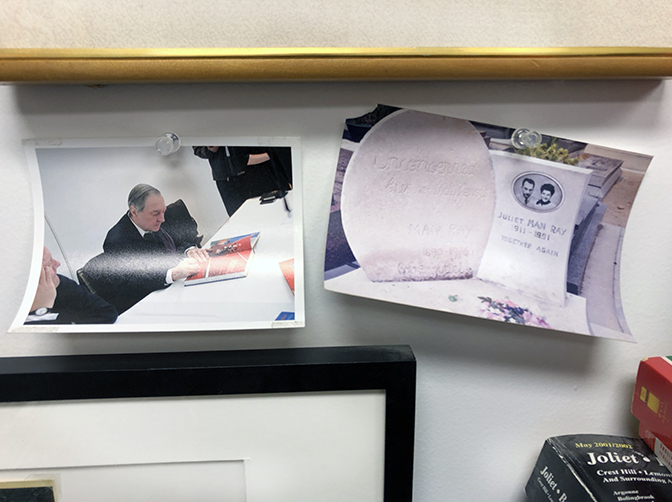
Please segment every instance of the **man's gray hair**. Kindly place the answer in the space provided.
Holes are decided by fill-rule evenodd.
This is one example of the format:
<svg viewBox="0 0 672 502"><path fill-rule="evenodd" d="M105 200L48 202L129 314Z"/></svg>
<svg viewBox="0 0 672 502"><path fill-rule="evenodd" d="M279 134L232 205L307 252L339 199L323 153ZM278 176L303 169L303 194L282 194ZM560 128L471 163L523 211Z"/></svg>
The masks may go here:
<svg viewBox="0 0 672 502"><path fill-rule="evenodd" d="M129 209L131 206L135 207L138 212L142 212L145 206L146 200L150 195L159 195L161 194L159 190L147 184L139 184L134 187L131 190L128 197L128 203Z"/></svg>

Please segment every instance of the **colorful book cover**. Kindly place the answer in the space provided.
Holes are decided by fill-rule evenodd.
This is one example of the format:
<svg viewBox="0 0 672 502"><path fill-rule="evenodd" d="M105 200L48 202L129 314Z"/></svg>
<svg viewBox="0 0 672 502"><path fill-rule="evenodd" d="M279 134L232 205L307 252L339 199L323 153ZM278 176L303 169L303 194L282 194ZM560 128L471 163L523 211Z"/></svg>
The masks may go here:
<svg viewBox="0 0 672 502"><path fill-rule="evenodd" d="M222 239L210 242L208 252L213 256L217 256L229 253L254 249L259 237L259 232Z"/></svg>
<svg viewBox="0 0 672 502"><path fill-rule="evenodd" d="M651 357L643 359L640 363L636 379L632 405L632 414L646 424L652 432L667 437L672 437L672 360L668 357Z"/></svg>
<svg viewBox="0 0 672 502"><path fill-rule="evenodd" d="M295 320L295 313L293 312L288 312L284 311L279 314L275 320L276 321L291 321Z"/></svg>
<svg viewBox="0 0 672 502"><path fill-rule="evenodd" d="M672 474L658 458L644 440L637 438L591 434L581 434L547 438L525 490L530 502L618 502L642 500L660 502L672 500Z"/></svg>
<svg viewBox="0 0 672 502"><path fill-rule="evenodd" d="M210 257L208 261L203 263L199 272L185 280L185 285L192 285L216 281L247 277L254 253L254 248L259 237L259 232L254 233L213 241L206 250Z"/></svg>
<svg viewBox="0 0 672 502"><path fill-rule="evenodd" d="M290 259L279 263L280 268L287 283L293 294L295 293L294 267L294 259Z"/></svg>

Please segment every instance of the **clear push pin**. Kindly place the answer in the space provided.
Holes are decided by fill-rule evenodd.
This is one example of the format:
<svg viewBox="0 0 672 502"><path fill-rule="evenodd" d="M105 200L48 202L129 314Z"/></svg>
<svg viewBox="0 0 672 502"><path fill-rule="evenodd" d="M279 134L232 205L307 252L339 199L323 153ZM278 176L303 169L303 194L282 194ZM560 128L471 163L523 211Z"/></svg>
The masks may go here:
<svg viewBox="0 0 672 502"><path fill-rule="evenodd" d="M179 137L175 133L168 132L158 138L155 144L156 149L162 156L166 156L171 154L177 152L180 147L180 141Z"/></svg>
<svg viewBox="0 0 672 502"><path fill-rule="evenodd" d="M540 145L542 138L541 134L535 131L530 130L526 128L520 128L515 130L511 138L511 142L516 149L534 148Z"/></svg>

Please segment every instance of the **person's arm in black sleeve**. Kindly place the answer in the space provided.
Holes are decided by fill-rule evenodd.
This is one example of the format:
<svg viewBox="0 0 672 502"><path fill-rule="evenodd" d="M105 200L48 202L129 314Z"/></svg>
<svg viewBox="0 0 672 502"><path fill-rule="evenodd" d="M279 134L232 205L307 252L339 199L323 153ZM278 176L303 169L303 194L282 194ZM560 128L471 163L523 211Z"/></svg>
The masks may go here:
<svg viewBox="0 0 672 502"><path fill-rule="evenodd" d="M196 146L192 146L194 155L204 159L209 159L213 158L216 154L218 147Z"/></svg>
<svg viewBox="0 0 672 502"><path fill-rule="evenodd" d="M39 320L32 320L25 323L35 325L46 324L113 324L117 318L117 310L110 304L95 294L90 293L87 289L66 277L59 275L60 282L57 288L57 295L51 312L58 315L55 319Z"/></svg>

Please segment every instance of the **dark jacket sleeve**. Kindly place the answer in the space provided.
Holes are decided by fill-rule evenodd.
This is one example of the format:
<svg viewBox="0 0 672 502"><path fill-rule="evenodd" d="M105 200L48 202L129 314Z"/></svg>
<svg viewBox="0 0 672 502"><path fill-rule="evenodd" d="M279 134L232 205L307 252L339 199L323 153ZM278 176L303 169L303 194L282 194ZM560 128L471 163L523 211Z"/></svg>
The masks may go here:
<svg viewBox="0 0 672 502"><path fill-rule="evenodd" d="M43 324L110 324L115 322L117 318L117 311L113 306L98 296L89 292L83 287L70 279L59 274L60 283L57 289L57 296L51 312L58 313L57 319L46 321L33 321L25 323L38 325Z"/></svg>
<svg viewBox="0 0 672 502"><path fill-rule="evenodd" d="M249 161L250 153L252 153L250 148L246 147L229 147L230 158L237 167L237 169L244 171L246 168ZM256 153L264 153L262 150Z"/></svg>
<svg viewBox="0 0 672 502"><path fill-rule="evenodd" d="M193 149L194 155L204 159L209 159L213 157L214 156L214 152L210 151L207 147L208 146L194 146L192 147Z"/></svg>
<svg viewBox="0 0 672 502"><path fill-rule="evenodd" d="M219 146L217 151L213 152L204 146L193 146L194 155L208 160L212 171L213 180L221 181L237 177L241 175L246 171L249 158L248 148L244 147L233 147ZM226 154L228 148L228 156Z"/></svg>

